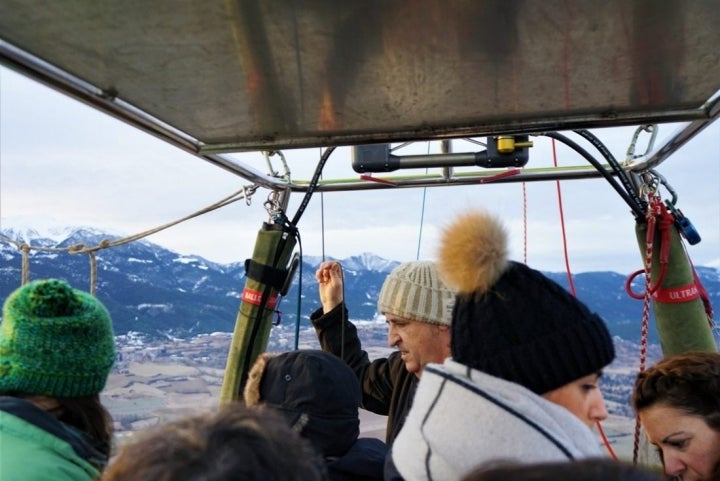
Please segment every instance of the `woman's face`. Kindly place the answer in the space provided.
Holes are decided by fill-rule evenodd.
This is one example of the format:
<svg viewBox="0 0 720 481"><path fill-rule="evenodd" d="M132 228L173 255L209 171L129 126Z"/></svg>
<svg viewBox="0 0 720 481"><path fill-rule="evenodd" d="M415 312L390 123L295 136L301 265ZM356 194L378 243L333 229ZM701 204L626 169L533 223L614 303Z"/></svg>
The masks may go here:
<svg viewBox="0 0 720 481"><path fill-rule="evenodd" d="M546 399L566 408L590 428L596 425L596 423L607 418L608 414L599 385L601 373L597 373L583 377L554 390L541 395Z"/></svg>
<svg viewBox="0 0 720 481"><path fill-rule="evenodd" d="M702 417L689 414L679 409L662 404L656 404L639 412L639 418L646 432L648 441L656 446L663 460L664 468L667 475L676 477L683 481L711 481L720 463L720 433L709 426Z"/></svg>

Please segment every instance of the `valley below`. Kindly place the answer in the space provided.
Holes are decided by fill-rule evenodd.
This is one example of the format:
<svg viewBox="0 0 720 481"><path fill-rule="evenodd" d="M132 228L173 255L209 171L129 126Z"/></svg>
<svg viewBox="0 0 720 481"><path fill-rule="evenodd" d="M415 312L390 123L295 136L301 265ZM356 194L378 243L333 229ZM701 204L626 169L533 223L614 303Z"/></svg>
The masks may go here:
<svg viewBox="0 0 720 481"><path fill-rule="evenodd" d="M132 333L117 337L118 353L116 365L102 394L103 401L113 416L118 444L122 444L136 432L190 413L213 410L218 407L220 394L232 333L217 332L184 339L170 338L150 340L141 335ZM629 403L632 384L639 367L639 345L615 337L617 359L604 371L601 386L611 416L601 424L603 431L616 455L623 459L632 459L634 440L635 418ZM377 321L361 321L356 323L364 348L372 359L388 355L393 350L385 345L386 323ZM384 439L386 418L361 409L361 436ZM267 351L278 352L294 349L294 331L288 326L273 327ZM298 349L320 349L313 329L300 330ZM659 345L649 345L646 365L650 364L660 357Z"/></svg>

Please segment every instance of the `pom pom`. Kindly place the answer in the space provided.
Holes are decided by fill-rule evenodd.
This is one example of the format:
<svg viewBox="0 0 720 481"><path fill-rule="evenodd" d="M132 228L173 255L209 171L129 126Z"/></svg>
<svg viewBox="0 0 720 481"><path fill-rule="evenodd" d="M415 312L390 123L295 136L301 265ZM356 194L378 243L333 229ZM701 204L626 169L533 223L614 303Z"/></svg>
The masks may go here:
<svg viewBox="0 0 720 481"><path fill-rule="evenodd" d="M448 284L456 288L459 294L467 294L471 293L484 294L500 277L508 265L507 254L507 234L501 223L494 216L482 211L471 211L461 215L443 231L440 246L438 268L441 274Z"/></svg>
<svg viewBox="0 0 720 481"><path fill-rule="evenodd" d="M33 284L26 294L25 303L26 301L30 312L36 316L52 318L53 317L64 317L73 315L76 310L80 308L81 302L74 293L70 285L63 281L52 279Z"/></svg>

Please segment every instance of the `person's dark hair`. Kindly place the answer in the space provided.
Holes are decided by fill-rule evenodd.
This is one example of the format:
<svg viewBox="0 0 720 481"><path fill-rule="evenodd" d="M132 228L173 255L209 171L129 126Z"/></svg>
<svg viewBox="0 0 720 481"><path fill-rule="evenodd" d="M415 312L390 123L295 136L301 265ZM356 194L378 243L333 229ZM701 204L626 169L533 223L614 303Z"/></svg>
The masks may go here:
<svg viewBox="0 0 720 481"><path fill-rule="evenodd" d="M709 427L720 432L720 352L690 352L669 357L660 361L647 370L638 374L633 391L632 401L634 409L638 412L660 403L703 418Z"/></svg>
<svg viewBox="0 0 720 481"><path fill-rule="evenodd" d="M596 458L576 461L553 462L533 464L511 464L499 465L495 463L491 466L480 466L464 475L461 481L602 481L612 480L617 481L660 481L664 479L659 475L637 466L607 458Z"/></svg>
<svg viewBox="0 0 720 481"><path fill-rule="evenodd" d="M141 433L119 449L118 454L105 471L103 481L181 481L202 480L225 481L236 480L253 481L316 481L325 479L323 464L306 441L289 428L280 414L266 408L249 408L235 403L222 407L218 413L187 416L150 429Z"/></svg>
<svg viewBox="0 0 720 481"><path fill-rule="evenodd" d="M111 415L106 408L101 402L99 394L91 396L70 398L56 398L61 408L58 418L61 421L74 427L87 434L92 441L94 446L101 450L105 455L109 455L113 434L113 421Z"/></svg>

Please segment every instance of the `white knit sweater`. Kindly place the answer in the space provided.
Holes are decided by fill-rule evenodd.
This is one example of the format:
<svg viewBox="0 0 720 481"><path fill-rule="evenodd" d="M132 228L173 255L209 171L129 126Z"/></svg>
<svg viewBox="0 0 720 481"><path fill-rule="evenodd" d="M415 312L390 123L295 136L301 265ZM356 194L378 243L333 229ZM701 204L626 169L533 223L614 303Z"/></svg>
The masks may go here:
<svg viewBox="0 0 720 481"><path fill-rule="evenodd" d="M407 419L392 448L392 457L396 467L406 481L434 480L439 481L454 481L470 470L491 461L507 461L523 463L554 461L604 456L599 441L593 432L568 410L541 397L521 386L472 369L449 359L443 364L427 365L424 370Z"/></svg>

